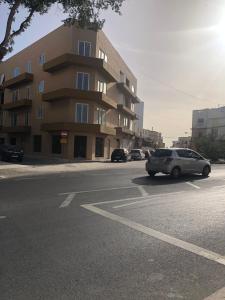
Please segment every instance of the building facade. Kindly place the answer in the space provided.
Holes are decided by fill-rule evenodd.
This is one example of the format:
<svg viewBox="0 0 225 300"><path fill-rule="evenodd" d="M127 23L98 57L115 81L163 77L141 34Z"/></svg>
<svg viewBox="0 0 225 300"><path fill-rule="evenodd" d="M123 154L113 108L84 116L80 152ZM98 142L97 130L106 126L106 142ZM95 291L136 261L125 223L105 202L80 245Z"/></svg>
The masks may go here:
<svg viewBox="0 0 225 300"><path fill-rule="evenodd" d="M25 154L48 157L58 157L68 159L96 159L109 158L113 149L117 147L132 148L135 140L134 127L134 122L137 118L135 107L140 101L136 95L137 89L137 80L119 54L102 31L97 32L89 29L80 29L75 25L70 27L62 26L47 35L22 51L0 64L0 74L1 78L0 91L0 142L14 144L24 147Z"/></svg>
<svg viewBox="0 0 225 300"><path fill-rule="evenodd" d="M140 133L140 136L139 141L140 147L160 148L164 148L165 146L164 141L163 143L163 138L161 133L153 130L146 129L142 129Z"/></svg>
<svg viewBox="0 0 225 300"><path fill-rule="evenodd" d="M144 117L144 102L142 101L141 100L139 104L138 102L135 106L135 112L137 116L137 118L134 123L134 127L136 135L139 136L140 136L143 129Z"/></svg>
<svg viewBox="0 0 225 300"><path fill-rule="evenodd" d="M178 148L190 148L191 146L191 136L187 136L185 137L178 137L178 140L177 141L173 141L173 146L171 147Z"/></svg>
<svg viewBox="0 0 225 300"><path fill-rule="evenodd" d="M214 138L215 139L221 140L225 140L225 107L221 107L217 108L209 109L198 110L194 110L192 114L192 138L194 139L202 137L210 136Z"/></svg>

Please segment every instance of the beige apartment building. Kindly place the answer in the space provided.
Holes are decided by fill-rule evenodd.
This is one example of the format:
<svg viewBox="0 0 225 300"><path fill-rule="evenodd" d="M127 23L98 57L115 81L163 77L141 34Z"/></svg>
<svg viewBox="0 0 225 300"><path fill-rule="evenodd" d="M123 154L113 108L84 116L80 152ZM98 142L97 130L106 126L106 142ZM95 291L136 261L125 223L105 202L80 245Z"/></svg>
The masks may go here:
<svg viewBox="0 0 225 300"><path fill-rule="evenodd" d="M32 155L46 157L58 157L68 159L86 159L90 160L110 158L112 150L117 147L132 148L135 139L134 130L134 122L136 118L135 105L141 101L136 97L137 87L137 81L135 77L103 32L77 28L75 25L70 27L62 26L7 60L0 64L0 142L15 144L23 147L26 155Z"/></svg>

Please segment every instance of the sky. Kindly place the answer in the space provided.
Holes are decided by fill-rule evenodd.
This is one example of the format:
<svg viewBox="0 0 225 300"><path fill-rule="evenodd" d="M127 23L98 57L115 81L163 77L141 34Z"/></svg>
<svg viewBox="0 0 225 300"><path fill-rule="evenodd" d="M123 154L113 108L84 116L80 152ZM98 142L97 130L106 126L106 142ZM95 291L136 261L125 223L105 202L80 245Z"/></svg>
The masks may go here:
<svg viewBox="0 0 225 300"><path fill-rule="evenodd" d="M103 30L129 66L137 78L138 82L137 95L145 102L144 123L144 128L151 129L162 132L166 145L170 146L175 139L179 136L191 135L192 109L198 109L225 106L225 0L125 0L121 12L121 16L107 10L103 15L106 20ZM59 26L65 17L59 6L54 6L47 14L35 16L30 27L15 40L14 50L9 56L13 55ZM7 8L0 6L1 24L4 24L7 14ZM22 20L26 12L21 11L14 27ZM4 26L0 26L0 39L3 35Z"/></svg>

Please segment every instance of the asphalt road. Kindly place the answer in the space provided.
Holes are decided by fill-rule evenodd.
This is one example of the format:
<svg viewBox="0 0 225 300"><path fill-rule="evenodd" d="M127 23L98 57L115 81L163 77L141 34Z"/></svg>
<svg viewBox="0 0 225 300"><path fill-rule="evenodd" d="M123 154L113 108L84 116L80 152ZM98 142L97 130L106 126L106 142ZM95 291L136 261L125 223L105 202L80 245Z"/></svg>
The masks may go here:
<svg viewBox="0 0 225 300"><path fill-rule="evenodd" d="M180 299L201 300L206 298L211 300L224 299L225 293L225 166L215 166L210 177L204 179L200 176L188 176L175 180L163 175L150 179L144 171L144 162L130 162L119 168L117 163L112 164L112 169L13 178L0 180L0 300L61 299L92 299L154 299Z"/></svg>

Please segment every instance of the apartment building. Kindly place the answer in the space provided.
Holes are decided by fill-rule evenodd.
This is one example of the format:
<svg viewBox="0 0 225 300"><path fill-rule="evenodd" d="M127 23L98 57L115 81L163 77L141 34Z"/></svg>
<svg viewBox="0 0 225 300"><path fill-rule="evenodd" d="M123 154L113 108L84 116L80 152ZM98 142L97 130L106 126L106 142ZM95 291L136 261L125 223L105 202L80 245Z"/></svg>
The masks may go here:
<svg viewBox="0 0 225 300"><path fill-rule="evenodd" d="M225 107L221 107L217 108L209 109L198 110L194 110L192 114L192 138L194 139L199 138L203 136L211 136L216 139L224 140L225 138Z"/></svg>
<svg viewBox="0 0 225 300"><path fill-rule="evenodd" d="M141 132L141 134L142 146L148 146L154 148L161 148L165 147L165 145L163 141L163 138L161 133L153 130L146 129L142 129Z"/></svg>
<svg viewBox="0 0 225 300"><path fill-rule="evenodd" d="M140 136L143 129L144 117L144 103L145 102L141 101L135 105L135 112L137 116L137 118L134 122L134 126L135 132L137 136Z"/></svg>
<svg viewBox="0 0 225 300"><path fill-rule="evenodd" d="M59 157L67 159L86 159L90 160L106 158L110 158L112 150L117 147L123 147L132 148L135 139L134 130L134 122L137 118L135 107L140 101L136 95L137 89L137 80L119 54L102 31L97 32L89 29L81 29L75 25L70 27L62 26L57 29L2 63L0 65L0 142L15 144L22 146L26 154L49 157Z"/></svg>
<svg viewBox="0 0 225 300"><path fill-rule="evenodd" d="M172 147L177 148L190 148L191 146L191 136L187 136L185 137L178 137L178 140L177 141L173 141L173 143Z"/></svg>

